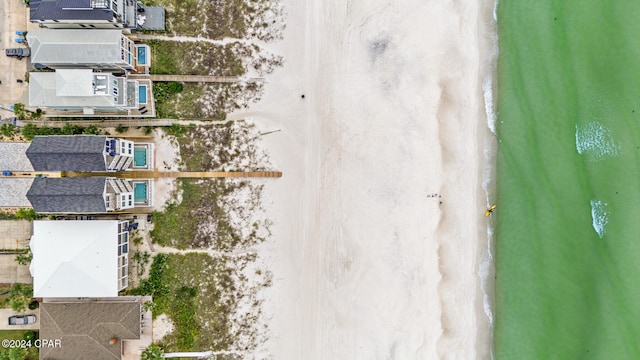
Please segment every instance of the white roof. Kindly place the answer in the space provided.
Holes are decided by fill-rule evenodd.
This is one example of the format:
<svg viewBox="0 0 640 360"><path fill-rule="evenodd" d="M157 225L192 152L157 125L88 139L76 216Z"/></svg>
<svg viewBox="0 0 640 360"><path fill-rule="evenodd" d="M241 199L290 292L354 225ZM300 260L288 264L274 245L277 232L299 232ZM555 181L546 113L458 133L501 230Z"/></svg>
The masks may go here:
<svg viewBox="0 0 640 360"><path fill-rule="evenodd" d="M27 35L27 41L31 49L31 59L32 63L51 64L65 64L69 65L80 64L121 64L125 62L121 57L121 40L123 36L121 30L106 30L94 29L88 30L54 29L43 30L38 29L29 31Z"/></svg>
<svg viewBox="0 0 640 360"><path fill-rule="evenodd" d="M118 293L118 220L52 221L34 221L30 247L33 254L30 270L33 279L34 297L116 297Z"/></svg>
<svg viewBox="0 0 640 360"><path fill-rule="evenodd" d="M56 77L56 96L94 96L92 83L93 79L93 73L91 69L58 69L55 71Z"/></svg>
<svg viewBox="0 0 640 360"><path fill-rule="evenodd" d="M34 107L49 107L66 109L71 108L96 107L103 108L115 108L115 101L113 95L93 95L92 77L83 76L77 79L70 78L69 70L58 69L54 72L31 72L29 84L29 106ZM59 89L61 89L61 94L83 94L89 91L89 95L59 95ZM72 90L72 86L80 86L79 90ZM70 71L79 71L83 74L82 70L74 69ZM87 90L88 86L92 90ZM91 74L91 70L87 69Z"/></svg>

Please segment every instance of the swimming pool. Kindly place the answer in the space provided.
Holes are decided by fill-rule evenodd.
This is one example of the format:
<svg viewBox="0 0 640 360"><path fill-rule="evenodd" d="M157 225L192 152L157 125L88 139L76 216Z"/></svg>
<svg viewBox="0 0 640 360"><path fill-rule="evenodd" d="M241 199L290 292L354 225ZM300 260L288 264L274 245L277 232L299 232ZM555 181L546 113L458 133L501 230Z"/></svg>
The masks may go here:
<svg viewBox="0 0 640 360"><path fill-rule="evenodd" d="M137 182L135 183L134 184L134 202L137 203L146 203L147 201L147 183Z"/></svg>
<svg viewBox="0 0 640 360"><path fill-rule="evenodd" d="M141 66L147 65L147 58L146 47L144 46L139 46L141 47L137 47L137 59L138 65L143 65Z"/></svg>
<svg viewBox="0 0 640 360"><path fill-rule="evenodd" d="M146 167L147 165L147 148L145 147L135 147L134 150L134 167Z"/></svg>
<svg viewBox="0 0 640 360"><path fill-rule="evenodd" d="M141 85L138 87L139 95L139 103L142 104L146 104L147 102L146 96L147 94L147 86L145 85Z"/></svg>

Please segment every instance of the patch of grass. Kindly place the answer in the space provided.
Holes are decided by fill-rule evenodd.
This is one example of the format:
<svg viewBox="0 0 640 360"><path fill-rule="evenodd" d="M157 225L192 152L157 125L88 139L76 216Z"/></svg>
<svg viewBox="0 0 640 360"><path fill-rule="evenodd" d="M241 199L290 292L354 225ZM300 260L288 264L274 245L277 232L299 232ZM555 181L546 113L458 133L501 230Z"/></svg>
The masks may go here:
<svg viewBox="0 0 640 360"><path fill-rule="evenodd" d="M84 127L76 125L65 124L62 128L45 126L39 127L34 124L29 123L24 126L21 131L22 135L26 140L31 141L37 135L63 135L86 134L93 134L97 135L101 134L102 130L95 125L91 125Z"/></svg>
<svg viewBox="0 0 640 360"><path fill-rule="evenodd" d="M232 43L224 45L219 45L203 42L187 42L156 40L147 40L146 42L151 48L153 66L149 70L154 74L170 74L240 76L246 72L242 59L250 56L258 50L252 46L239 43Z"/></svg>
<svg viewBox="0 0 640 360"><path fill-rule="evenodd" d="M156 40L149 40L145 42L150 46L153 66L150 68L150 72L154 74L177 74L178 70L177 59L183 56L176 56L175 49L171 44L176 42L171 42Z"/></svg>
<svg viewBox="0 0 640 360"><path fill-rule="evenodd" d="M0 346L0 359L14 359L35 360L39 360L39 350L34 345L27 349L5 348ZM0 330L0 339L15 340L27 340L27 337L36 336L30 339L38 338L38 333L31 330Z"/></svg>
<svg viewBox="0 0 640 360"><path fill-rule="evenodd" d="M178 0L148 0L149 4L165 6L166 10L167 27L173 32L178 34L194 36L200 34L213 39L220 39L227 36L241 38L245 36L247 32L247 24L244 20L243 14L251 15L254 10L248 7L244 1L240 0L218 1Z"/></svg>
<svg viewBox="0 0 640 360"><path fill-rule="evenodd" d="M181 204L170 203L163 212L153 212L152 218L155 225L151 233L153 242L163 246L171 246L179 249L212 247L221 251L230 251L240 248L245 248L254 244L264 241L263 228L269 225L265 223L253 228L246 234L239 228L234 227L230 214L225 209L229 208L232 194L248 189L251 199L247 200L247 204L237 205L233 212L238 216L247 217L258 205L262 186L254 186L248 181L226 181L222 179L210 179L197 181L189 179L181 179L178 183L182 190L182 200Z"/></svg>
<svg viewBox="0 0 640 360"><path fill-rule="evenodd" d="M133 294L148 294L153 295L154 304L153 309L154 316L164 313L170 317L175 326L174 330L162 340L161 345L167 351L194 351L203 349L224 350L233 344L238 334L233 331L233 313L237 311L238 302L242 297L242 291L254 291L244 286L245 279L234 279L234 274L254 258L231 261L221 258L213 258L205 254L190 253L185 255L173 254L159 254L154 259L149 279L143 281L140 287L128 291ZM246 323L238 324L249 330L256 318L247 318Z"/></svg>
<svg viewBox="0 0 640 360"><path fill-rule="evenodd" d="M197 234L198 222L198 214L195 214L204 198L203 189L197 184L195 180L187 179L179 179L178 183L182 191L182 200L180 204L170 203L163 212L154 212L152 215L152 220L154 227L150 234L153 242L163 246L170 246L182 249L188 248Z"/></svg>

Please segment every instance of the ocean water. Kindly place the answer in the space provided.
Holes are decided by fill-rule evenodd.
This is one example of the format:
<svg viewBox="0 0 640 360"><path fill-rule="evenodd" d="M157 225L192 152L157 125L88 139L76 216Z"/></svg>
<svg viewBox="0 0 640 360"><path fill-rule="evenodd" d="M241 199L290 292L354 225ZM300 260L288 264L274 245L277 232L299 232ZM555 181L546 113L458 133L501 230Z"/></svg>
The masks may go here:
<svg viewBox="0 0 640 360"><path fill-rule="evenodd" d="M499 33L498 88L496 131L499 143L497 162L497 211L492 215L495 226L495 290L494 355L496 359L640 359L640 169L640 3L636 1L569 0L565 1L540 0L536 1L500 1L497 12Z"/></svg>

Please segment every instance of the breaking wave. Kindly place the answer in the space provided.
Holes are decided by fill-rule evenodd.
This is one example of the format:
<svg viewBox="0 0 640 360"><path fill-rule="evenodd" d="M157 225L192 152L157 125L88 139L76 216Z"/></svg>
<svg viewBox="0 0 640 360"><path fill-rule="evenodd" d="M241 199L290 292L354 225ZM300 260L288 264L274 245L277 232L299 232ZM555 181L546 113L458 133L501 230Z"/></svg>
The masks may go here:
<svg viewBox="0 0 640 360"><path fill-rule="evenodd" d="M605 209L608 204L599 200L590 200L591 207L592 225L594 229L601 239L603 238L605 231L605 226L607 225L610 212L609 214Z"/></svg>
<svg viewBox="0 0 640 360"><path fill-rule="evenodd" d="M607 157L612 157L618 155L621 147L614 140L610 129L606 128L603 124L596 122L591 122L584 124L577 124L575 136L576 142L576 148L578 153L586 156L591 160L597 161Z"/></svg>

